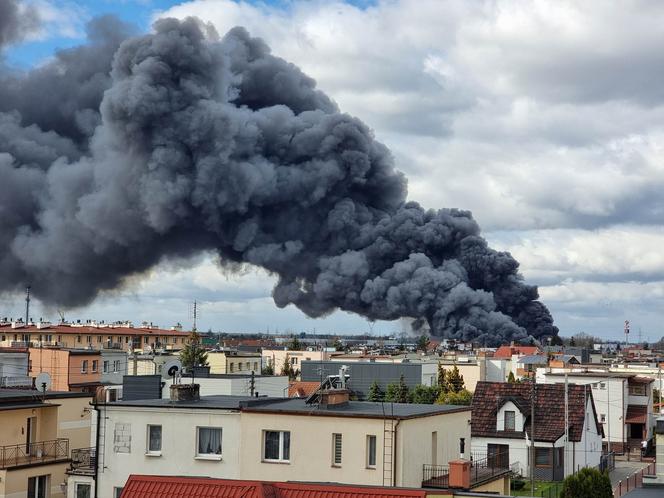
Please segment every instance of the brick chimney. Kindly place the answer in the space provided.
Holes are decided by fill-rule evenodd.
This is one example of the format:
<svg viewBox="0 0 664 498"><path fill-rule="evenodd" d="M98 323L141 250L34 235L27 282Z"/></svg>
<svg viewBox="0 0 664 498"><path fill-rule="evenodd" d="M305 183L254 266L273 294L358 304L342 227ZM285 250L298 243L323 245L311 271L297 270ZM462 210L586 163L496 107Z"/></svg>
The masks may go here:
<svg viewBox="0 0 664 498"><path fill-rule="evenodd" d="M346 389L328 389L320 392L320 405L327 407L335 407L347 405L349 401L349 391Z"/></svg>
<svg viewBox="0 0 664 498"><path fill-rule="evenodd" d="M170 401L195 401L200 400L200 384L172 384L170 387Z"/></svg>

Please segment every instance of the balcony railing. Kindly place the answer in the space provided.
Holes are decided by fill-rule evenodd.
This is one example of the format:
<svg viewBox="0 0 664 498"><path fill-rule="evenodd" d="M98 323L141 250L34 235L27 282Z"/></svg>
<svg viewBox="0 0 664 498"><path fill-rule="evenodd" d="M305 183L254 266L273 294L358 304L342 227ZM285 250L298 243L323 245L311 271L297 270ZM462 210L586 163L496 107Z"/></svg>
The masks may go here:
<svg viewBox="0 0 664 498"><path fill-rule="evenodd" d="M470 486L472 487L507 473L513 471L509 464L508 453L498 453L480 458L476 458L476 453L472 457L470 471ZM449 466L445 465L434 465L424 464L423 469L423 478L422 487L445 488L449 488Z"/></svg>
<svg viewBox="0 0 664 498"><path fill-rule="evenodd" d="M92 447L88 447L89 448L72 449L71 456L71 466L67 473L74 474L94 474L97 459L96 454L96 448Z"/></svg>
<svg viewBox="0 0 664 498"><path fill-rule="evenodd" d="M16 467L20 467L67 460L69 459L69 439L56 439L53 440L24 444L4 446L0 447L0 469L6 469Z"/></svg>

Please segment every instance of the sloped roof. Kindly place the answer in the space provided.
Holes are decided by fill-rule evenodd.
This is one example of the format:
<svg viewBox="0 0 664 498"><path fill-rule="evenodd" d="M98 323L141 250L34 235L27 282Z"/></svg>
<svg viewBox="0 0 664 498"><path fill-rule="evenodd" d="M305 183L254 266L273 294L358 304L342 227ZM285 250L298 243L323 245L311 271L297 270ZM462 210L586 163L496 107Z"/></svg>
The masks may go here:
<svg viewBox="0 0 664 498"><path fill-rule="evenodd" d="M320 386L320 382L295 381L290 383L288 387L288 397L292 397L307 398L316 391Z"/></svg>
<svg viewBox="0 0 664 498"><path fill-rule="evenodd" d="M627 414L626 413L625 423L634 424L641 424L647 422L647 407L638 405L628 405Z"/></svg>
<svg viewBox="0 0 664 498"><path fill-rule="evenodd" d="M547 364L548 360L547 356L534 354L532 355L528 355L524 356L517 360L517 363L524 364L529 365L527 364L543 365Z"/></svg>
<svg viewBox="0 0 664 498"><path fill-rule="evenodd" d="M387 498L425 498L430 492L437 495L446 494L440 490L428 491L420 489L391 488L383 487L319 484L306 483L251 481L193 477L181 477L130 475L123 489L121 498L198 498L202 497L215 498L366 498L370 497Z"/></svg>
<svg viewBox="0 0 664 498"><path fill-rule="evenodd" d="M530 432L531 393L533 388L532 383L478 382L471 405L471 437L482 437L525 438L524 432L516 432L496 431L497 413L506 399L514 402L526 416L526 432ZM565 433L564 384L535 384L535 441L554 442ZM568 384L568 416L570 440L576 442L581 440L585 417L585 400L592 397L592 391L588 386ZM598 432L603 433L594 411L589 415L596 425Z"/></svg>
<svg viewBox="0 0 664 498"><path fill-rule="evenodd" d="M512 355L533 355L539 353L539 348L535 346L500 346L494 354L493 358L503 358L510 359Z"/></svg>

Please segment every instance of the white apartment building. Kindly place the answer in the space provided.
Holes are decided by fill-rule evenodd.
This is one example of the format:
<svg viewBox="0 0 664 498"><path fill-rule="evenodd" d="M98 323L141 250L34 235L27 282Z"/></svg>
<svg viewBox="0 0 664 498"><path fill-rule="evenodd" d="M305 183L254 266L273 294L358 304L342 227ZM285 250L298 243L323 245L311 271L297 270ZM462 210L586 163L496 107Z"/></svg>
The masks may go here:
<svg viewBox="0 0 664 498"><path fill-rule="evenodd" d="M209 374L205 377L196 377L195 382L200 385L200 396L226 395L237 396L263 396L279 398L288 396L288 392L289 380L287 376L267 376L257 375L253 376L249 375L227 374ZM173 379L169 378L164 379L162 391L162 398L169 398L170 394L170 387L173 383ZM177 382L182 383L191 383L191 377L185 377L179 378Z"/></svg>
<svg viewBox="0 0 664 498"><path fill-rule="evenodd" d="M318 404L308 404L302 399L280 399L227 396L206 396L189 400L154 400L120 401L99 406L101 413L98 484L99 498L116 498L130 474L168 475L190 475L237 479L296 480L421 487L424 464L444 464L458 457L459 439L470 440L470 408L461 406L388 404L373 403L348 401L348 391L334 390L323 396Z"/></svg>

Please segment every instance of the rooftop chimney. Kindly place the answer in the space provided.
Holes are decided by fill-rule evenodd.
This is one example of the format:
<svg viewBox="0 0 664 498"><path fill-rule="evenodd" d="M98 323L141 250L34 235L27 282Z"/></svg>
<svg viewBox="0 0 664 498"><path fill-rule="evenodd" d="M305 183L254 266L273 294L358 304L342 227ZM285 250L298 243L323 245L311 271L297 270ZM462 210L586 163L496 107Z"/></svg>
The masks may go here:
<svg viewBox="0 0 664 498"><path fill-rule="evenodd" d="M196 401L200 400L200 384L172 384L170 387L170 401Z"/></svg>
<svg viewBox="0 0 664 498"><path fill-rule="evenodd" d="M328 389L320 392L320 401L319 406L324 407L337 407L347 405L349 401L349 391L346 389Z"/></svg>

